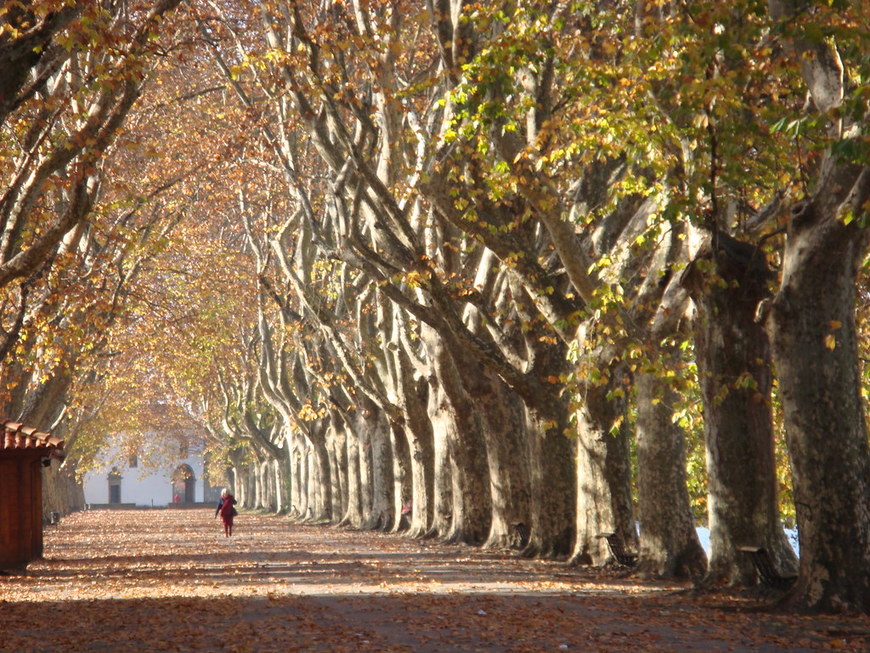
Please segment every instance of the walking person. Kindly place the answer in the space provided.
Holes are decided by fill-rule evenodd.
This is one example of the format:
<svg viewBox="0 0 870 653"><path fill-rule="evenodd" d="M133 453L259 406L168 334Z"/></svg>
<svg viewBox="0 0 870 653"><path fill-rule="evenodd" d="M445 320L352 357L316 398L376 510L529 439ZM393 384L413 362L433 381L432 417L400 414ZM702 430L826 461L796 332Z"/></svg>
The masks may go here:
<svg viewBox="0 0 870 653"><path fill-rule="evenodd" d="M236 500L226 487L221 491L221 496L216 509L215 517L216 519L219 513L223 524L226 538L232 536L233 519L237 512L234 506L237 503Z"/></svg>

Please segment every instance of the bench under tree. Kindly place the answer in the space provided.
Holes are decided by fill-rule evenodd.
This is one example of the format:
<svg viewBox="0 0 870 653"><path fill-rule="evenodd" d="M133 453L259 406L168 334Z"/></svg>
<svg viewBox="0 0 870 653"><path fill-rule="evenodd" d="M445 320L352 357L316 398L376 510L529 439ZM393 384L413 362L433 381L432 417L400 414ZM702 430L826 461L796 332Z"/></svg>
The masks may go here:
<svg viewBox="0 0 870 653"><path fill-rule="evenodd" d="M637 553L631 552L626 549L623 539L617 533L600 533L597 537L606 539L608 546L613 557L618 564L628 567L633 567L637 564L638 557Z"/></svg>
<svg viewBox="0 0 870 653"><path fill-rule="evenodd" d="M737 549L747 554L752 560L758 575L760 583L769 587L780 590L788 590L793 586L797 579L797 575L783 575L777 569L774 561L768 550L762 546L741 546Z"/></svg>

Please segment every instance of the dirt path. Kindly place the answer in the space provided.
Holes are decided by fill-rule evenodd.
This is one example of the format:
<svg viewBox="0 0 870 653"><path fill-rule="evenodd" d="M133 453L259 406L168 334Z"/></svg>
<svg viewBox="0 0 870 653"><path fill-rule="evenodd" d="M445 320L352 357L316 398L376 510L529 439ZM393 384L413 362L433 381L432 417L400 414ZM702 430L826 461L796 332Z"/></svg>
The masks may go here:
<svg viewBox="0 0 870 653"><path fill-rule="evenodd" d="M0 577L0 651L179 651L202 650L263 651L858 651L870 650L870 620L863 618L810 618L746 611L747 604L723 596L697 598L679 586L620 579L617 575L483 552L471 548L412 541L397 536L297 525L278 517L243 514L237 518L237 535L225 540L210 510L162 510L158 511L96 511L72 515L46 533L45 560L33 563L26 575Z"/></svg>

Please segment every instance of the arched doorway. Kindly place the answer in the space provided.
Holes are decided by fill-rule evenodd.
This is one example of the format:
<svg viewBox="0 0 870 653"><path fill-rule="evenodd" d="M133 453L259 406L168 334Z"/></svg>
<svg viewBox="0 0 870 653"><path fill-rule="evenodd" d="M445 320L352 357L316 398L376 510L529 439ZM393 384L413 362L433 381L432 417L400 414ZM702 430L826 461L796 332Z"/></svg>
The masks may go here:
<svg viewBox="0 0 870 653"><path fill-rule="evenodd" d="M184 463L176 468L172 476L172 501L175 503L181 502L188 503L192 503L196 502L195 493L196 476L193 470L188 464Z"/></svg>

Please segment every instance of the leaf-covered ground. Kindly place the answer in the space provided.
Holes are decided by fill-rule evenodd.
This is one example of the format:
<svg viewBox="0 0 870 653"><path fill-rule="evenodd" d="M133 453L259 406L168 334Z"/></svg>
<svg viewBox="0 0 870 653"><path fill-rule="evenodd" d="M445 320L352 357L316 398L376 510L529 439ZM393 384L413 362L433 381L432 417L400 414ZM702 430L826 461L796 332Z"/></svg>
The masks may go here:
<svg viewBox="0 0 870 653"><path fill-rule="evenodd" d="M46 531L45 559L32 564L25 575L0 576L0 651L186 651L191 650L288 651L870 651L870 619L859 617L812 617L774 614L755 610L749 600L719 594L698 596L681 586L622 579L616 574L500 555L465 547L413 541L398 536L294 524L281 517L240 514L234 538L225 539L211 510L93 511L71 515Z"/></svg>

